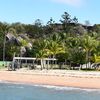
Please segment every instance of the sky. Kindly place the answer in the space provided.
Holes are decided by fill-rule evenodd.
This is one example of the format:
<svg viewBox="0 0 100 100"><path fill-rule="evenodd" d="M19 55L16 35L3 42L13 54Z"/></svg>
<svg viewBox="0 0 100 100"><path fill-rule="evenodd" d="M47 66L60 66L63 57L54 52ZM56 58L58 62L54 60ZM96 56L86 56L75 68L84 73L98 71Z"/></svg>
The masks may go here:
<svg viewBox="0 0 100 100"><path fill-rule="evenodd" d="M100 24L100 0L0 0L0 20L1 22L5 22L10 23L19 22L27 24L33 24L36 19L41 19L43 24L45 24L50 20L51 16L55 22L59 23L60 18L61 20L61 15L65 13L63 12L68 12L71 16L72 19L75 15L78 19L79 23L85 24L85 21L89 21L91 25L96 24Z"/></svg>

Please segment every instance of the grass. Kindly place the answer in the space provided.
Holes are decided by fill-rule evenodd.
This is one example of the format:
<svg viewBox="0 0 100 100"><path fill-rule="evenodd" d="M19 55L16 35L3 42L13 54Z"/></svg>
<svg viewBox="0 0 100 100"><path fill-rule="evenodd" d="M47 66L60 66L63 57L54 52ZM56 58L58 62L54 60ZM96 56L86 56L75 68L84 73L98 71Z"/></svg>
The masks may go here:
<svg viewBox="0 0 100 100"><path fill-rule="evenodd" d="M0 65L0 69L4 69L6 67L4 65Z"/></svg>
<svg viewBox="0 0 100 100"><path fill-rule="evenodd" d="M5 66L9 65L10 61L6 61L4 66L4 62L2 61L0 61L0 69L4 69L5 67Z"/></svg>

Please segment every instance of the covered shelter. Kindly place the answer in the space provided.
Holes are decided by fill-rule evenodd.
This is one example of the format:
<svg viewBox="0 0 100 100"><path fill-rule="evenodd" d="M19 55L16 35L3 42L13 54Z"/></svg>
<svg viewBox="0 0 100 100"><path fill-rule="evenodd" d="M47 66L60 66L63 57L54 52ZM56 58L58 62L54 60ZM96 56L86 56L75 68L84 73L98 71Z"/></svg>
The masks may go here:
<svg viewBox="0 0 100 100"><path fill-rule="evenodd" d="M12 66L13 68L14 66L14 65L17 61L17 68L28 67L30 69L36 69L34 68L40 69L42 65L43 69L47 69L52 67L53 65L57 65L57 59L53 58L41 58L43 59L39 58L25 57L13 57Z"/></svg>

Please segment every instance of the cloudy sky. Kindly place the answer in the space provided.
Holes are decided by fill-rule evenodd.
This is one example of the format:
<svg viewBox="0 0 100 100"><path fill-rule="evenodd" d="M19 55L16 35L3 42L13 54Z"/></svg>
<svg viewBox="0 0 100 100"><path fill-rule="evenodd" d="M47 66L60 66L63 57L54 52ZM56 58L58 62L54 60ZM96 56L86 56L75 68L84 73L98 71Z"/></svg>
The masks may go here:
<svg viewBox="0 0 100 100"><path fill-rule="evenodd" d="M41 19L43 21L44 25L50 18L51 17L56 21L54 22L59 22L60 18L61 20L61 16L64 12L68 12L72 17L76 16L78 18L79 22L85 24L83 23L87 20L89 20L91 24L100 23L100 0L0 0L0 21L5 22L11 23L16 22L20 22L30 24L35 23L33 22L37 19Z"/></svg>

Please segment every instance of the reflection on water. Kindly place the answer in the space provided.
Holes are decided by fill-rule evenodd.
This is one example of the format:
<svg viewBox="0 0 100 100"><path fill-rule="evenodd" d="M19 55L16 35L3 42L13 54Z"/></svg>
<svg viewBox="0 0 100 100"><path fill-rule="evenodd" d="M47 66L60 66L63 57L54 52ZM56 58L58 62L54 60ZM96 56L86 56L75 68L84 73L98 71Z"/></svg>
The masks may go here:
<svg viewBox="0 0 100 100"><path fill-rule="evenodd" d="M0 100L99 100L100 96L100 90L92 89L83 89L68 87L59 87L55 86L41 85L37 85L31 86L33 85L18 84L4 83L0 83Z"/></svg>

